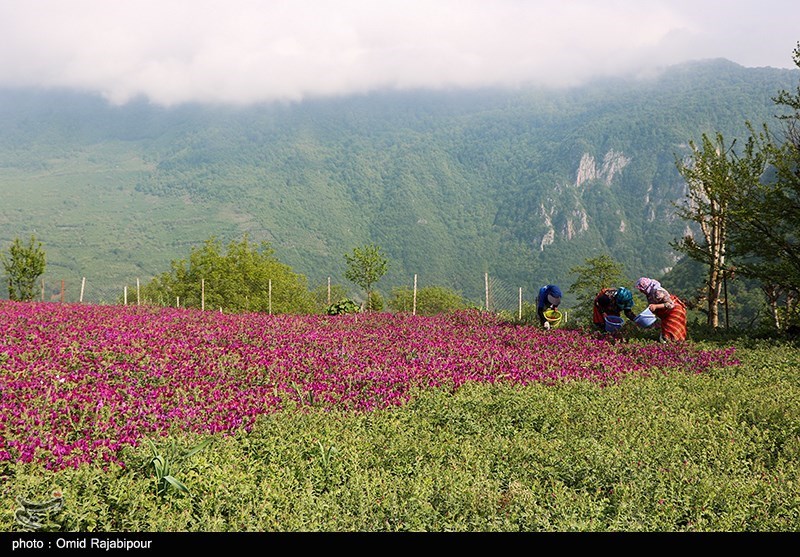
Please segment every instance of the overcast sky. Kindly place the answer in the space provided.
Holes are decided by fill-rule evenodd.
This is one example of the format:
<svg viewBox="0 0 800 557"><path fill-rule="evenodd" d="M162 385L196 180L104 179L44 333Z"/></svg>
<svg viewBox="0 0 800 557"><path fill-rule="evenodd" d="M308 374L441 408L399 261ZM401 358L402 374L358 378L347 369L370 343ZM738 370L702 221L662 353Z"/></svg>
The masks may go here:
<svg viewBox="0 0 800 557"><path fill-rule="evenodd" d="M587 78L629 72L645 72L682 61L723 57L747 67L795 68L793 52L800 40L800 0L217 0L0 0L0 87L32 86L61 87L100 93L114 103L123 103L142 94L156 104L173 105L188 101L248 103L260 101L289 100L383 89L430 88L533 84L559 86L579 84Z"/></svg>

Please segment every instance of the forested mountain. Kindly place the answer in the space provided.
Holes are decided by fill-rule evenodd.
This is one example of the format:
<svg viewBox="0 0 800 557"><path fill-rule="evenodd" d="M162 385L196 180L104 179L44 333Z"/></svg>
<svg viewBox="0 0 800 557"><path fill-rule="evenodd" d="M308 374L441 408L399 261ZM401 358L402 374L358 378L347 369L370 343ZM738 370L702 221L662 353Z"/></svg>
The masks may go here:
<svg viewBox="0 0 800 557"><path fill-rule="evenodd" d="M387 294L392 286L410 286L416 273L420 284L452 287L479 303L483 301L484 273L515 303L518 287L529 300L540 285L550 281L567 288L574 278L568 269L604 252L623 263L630 277L663 275L677 260L668 242L684 234L686 223L675 217L673 203L685 193L674 159L687 153L689 141L720 131L730 140L746 137L745 123L777 125L772 98L782 89L794 89L800 80L798 70L741 67L724 59L675 66L654 77L605 80L569 90L541 89L391 92L245 107L189 105L163 109L142 101L113 107L98 97L60 91L0 91L0 247L35 233L47 253L48 296L65 280L69 299L76 300L82 276L88 280L85 300L109 300L138 278L144 281L169 269L169 263L213 235L227 242L248 233L250 241L269 241L279 259L307 277L311 288L331 280L344 285L344 253L370 241L380 245L390 259L389 271L377 288Z"/></svg>

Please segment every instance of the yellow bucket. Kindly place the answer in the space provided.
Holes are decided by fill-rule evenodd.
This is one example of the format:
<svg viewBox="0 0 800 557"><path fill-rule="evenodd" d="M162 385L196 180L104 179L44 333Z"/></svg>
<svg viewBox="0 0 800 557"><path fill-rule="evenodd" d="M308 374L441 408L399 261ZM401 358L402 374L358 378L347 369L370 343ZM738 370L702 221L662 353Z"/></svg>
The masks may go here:
<svg viewBox="0 0 800 557"><path fill-rule="evenodd" d="M562 320L562 313L555 309L548 309L543 312L545 318L550 324L551 328L556 328L561 324Z"/></svg>

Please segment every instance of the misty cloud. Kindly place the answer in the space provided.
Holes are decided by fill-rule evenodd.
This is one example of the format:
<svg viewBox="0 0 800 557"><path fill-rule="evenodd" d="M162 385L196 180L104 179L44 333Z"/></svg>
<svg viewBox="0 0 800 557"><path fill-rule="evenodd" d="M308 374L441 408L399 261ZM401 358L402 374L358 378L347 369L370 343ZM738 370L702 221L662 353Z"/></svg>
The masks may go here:
<svg viewBox="0 0 800 557"><path fill-rule="evenodd" d="M800 8L792 1L766 0L759 3L669 0L567 0L539 1L511 0L288 0L284 1L150 0L5 0L0 6L0 33L4 39L0 57L0 87L60 87L99 92L114 103L123 103L140 95L165 106L190 101L232 103L302 100L309 97L348 94L388 89L539 85L568 87L594 77L648 71L685 60L723 57L746 66L794 67L791 54L799 38Z"/></svg>

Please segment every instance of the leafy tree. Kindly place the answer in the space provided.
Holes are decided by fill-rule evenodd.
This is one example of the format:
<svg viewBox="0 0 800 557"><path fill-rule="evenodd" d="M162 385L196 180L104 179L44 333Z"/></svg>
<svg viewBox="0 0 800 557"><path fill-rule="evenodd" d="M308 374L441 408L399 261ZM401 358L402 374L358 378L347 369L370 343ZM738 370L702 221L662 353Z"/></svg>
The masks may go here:
<svg viewBox="0 0 800 557"><path fill-rule="evenodd" d="M46 258L41 242L37 242L33 234L27 246L22 243L20 239L16 238L10 247L8 253L0 253L0 258L4 267L8 282L9 299L15 301L29 301L34 299L34 286L37 280L44 272L46 264Z"/></svg>
<svg viewBox="0 0 800 557"><path fill-rule="evenodd" d="M677 214L684 219L697 224L703 237L699 242L690 234L671 244L674 249L707 266L708 270L706 280L707 324L712 327L719 327L719 306L722 296L723 273L727 272L725 267L728 247L728 226L730 219L730 206L742 184L755 183L764 167L764 154L756 148L756 140L751 136L748 140L740 157L732 150L736 140L727 148L723 135L718 132L714 141L705 134L702 135L701 146L689 141L692 152L688 160L676 160L676 164L689 189L683 205L677 205Z"/></svg>
<svg viewBox="0 0 800 557"><path fill-rule="evenodd" d="M363 246L354 248L351 254L345 254L345 258L347 266L345 273L346 278L361 288L365 290L367 298L367 307L370 308L370 298L373 291L373 287L384 275L388 269L388 261L382 252L381 248L374 244L368 244Z"/></svg>
<svg viewBox="0 0 800 557"><path fill-rule="evenodd" d="M179 260L171 262L172 270L156 277L143 288L143 298L169 305L179 298L182 306L193 307L223 308L231 312L313 313L315 305L313 296L308 290L305 277L291 271L290 267L278 261L268 243L262 242L259 247L251 245L246 234L240 242L231 242L224 254L220 242L213 236L201 246L192 249L188 260Z"/></svg>
<svg viewBox="0 0 800 557"><path fill-rule="evenodd" d="M616 261L606 253L594 258L586 258L586 266L575 266L569 269L570 274L578 275L576 279L569 288L568 292L574 294L577 302L574 310L578 318L591 318L595 298L602 288L618 286L628 283L629 279L625 276L622 264Z"/></svg>
<svg viewBox="0 0 800 557"><path fill-rule="evenodd" d="M439 286L429 286L417 289L416 311L417 315L432 315L465 309L471 306L468 301L464 299L462 295L450 289ZM388 306L394 311L401 312L413 312L414 308L413 289L403 287L392 289L391 297L388 302Z"/></svg>
<svg viewBox="0 0 800 557"><path fill-rule="evenodd" d="M758 279L769 297L778 292L784 293L771 299L775 325L781 327L777 309L779 299L784 299L789 314L793 313L800 290L800 231L800 85L794 93L783 90L773 99L775 103L788 109L788 113L778 116L784 125L783 135L779 138L770 133L766 125L758 138L766 157L766 168L757 176L739 183L735 198L731 206L730 230L731 244L731 257L735 259L738 272L745 276ZM794 63L800 69L800 41L794 52Z"/></svg>

